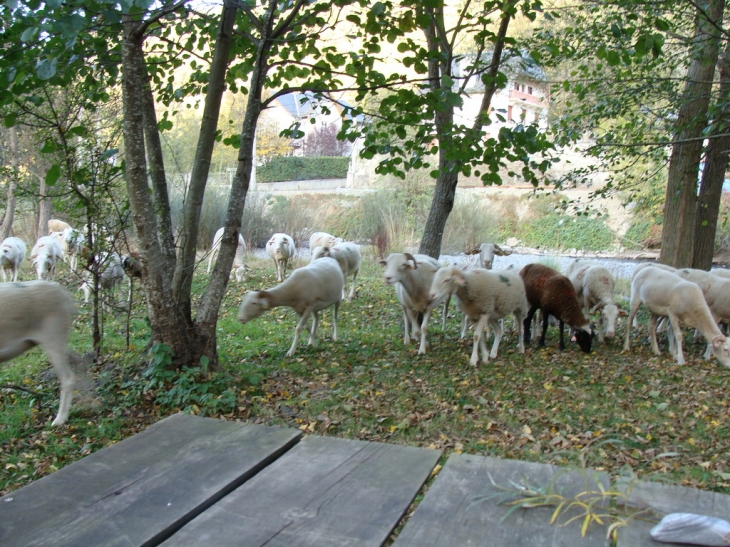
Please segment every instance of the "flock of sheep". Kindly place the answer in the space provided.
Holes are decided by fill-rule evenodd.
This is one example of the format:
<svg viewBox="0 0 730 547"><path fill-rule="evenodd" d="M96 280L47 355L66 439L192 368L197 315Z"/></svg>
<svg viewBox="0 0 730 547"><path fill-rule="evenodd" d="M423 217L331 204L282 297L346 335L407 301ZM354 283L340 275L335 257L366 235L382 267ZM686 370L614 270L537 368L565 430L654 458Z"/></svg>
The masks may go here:
<svg viewBox="0 0 730 547"><path fill-rule="evenodd" d="M670 351L680 365L684 363L681 327L691 327L708 342L705 359L714 354L722 364L730 368L730 343L718 325L730 322L730 271L676 269L653 263L639 264L632 275L630 312L626 312L614 300L614 277L603 265L582 258L571 262L564 275L543 264L529 264L518 271L514 266L492 271L494 256L511 254L495 244L483 244L479 250L479 264L443 265L433 258L422 254L392 253L382 262L384 283L393 286L402 309L405 345L420 339L419 354L425 354L428 348L427 334L430 317L435 308L443 306L442 325L444 329L450 300L454 296L463 315L461 337L465 338L470 323L473 327L472 367L496 358L503 333L503 318L514 315L520 354L531 340L536 312L540 312L542 328L539 344L544 346L547 329L552 319L559 325L560 349L565 349L564 326L568 324L570 340L577 343L582 351L590 352L596 334L601 342L615 335L618 316L628 316L624 350L630 350L630 332L641 303L650 311L649 332L653 352L659 354L656 336L658 318L667 318ZM48 356L61 383L61 402L53 425L62 425L67 420L74 383L68 340L75 309L72 299L62 287L52 282L56 264L62 259L75 271L79 254L83 253L84 234L59 221L50 221L50 235L39 238L30 254L39 280L16 284L19 269L26 255L26 244L16 236L5 239L0 247L0 264L4 283L0 284L0 297L6 317L0 333L0 362L6 361L39 344ZM290 307L300 316L287 357L294 355L301 331L308 328L310 345L315 345L320 311L333 307L333 340L337 340L337 321L340 302L353 299L362 258L359 245L318 231L310 237L311 261L286 276L287 267L297 252L293 239L284 233L274 234L266 245L267 254L274 262L278 284L271 289L248 292L239 306L238 321L245 323L278 306ZM118 282L126 273L130 278L142 275L134 258L108 253L93 260L107 264L101 271L101 284ZM240 235L231 273L239 282L245 279L245 241ZM223 227L215 234L207 269L209 273L221 245ZM493 329L494 341L489 353L485 344ZM598 317L598 328L588 319L592 314ZM345 280L352 278L348 294Z"/></svg>

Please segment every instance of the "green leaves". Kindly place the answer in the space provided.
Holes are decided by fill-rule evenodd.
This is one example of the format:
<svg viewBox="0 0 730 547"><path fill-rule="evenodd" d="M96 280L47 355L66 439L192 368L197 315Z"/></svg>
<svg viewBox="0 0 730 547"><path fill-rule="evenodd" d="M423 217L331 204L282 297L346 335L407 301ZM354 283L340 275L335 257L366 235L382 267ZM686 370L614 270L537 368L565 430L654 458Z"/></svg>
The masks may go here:
<svg viewBox="0 0 730 547"><path fill-rule="evenodd" d="M61 175L61 168L59 164L55 164L46 172L45 181L46 185L53 186L57 182Z"/></svg>

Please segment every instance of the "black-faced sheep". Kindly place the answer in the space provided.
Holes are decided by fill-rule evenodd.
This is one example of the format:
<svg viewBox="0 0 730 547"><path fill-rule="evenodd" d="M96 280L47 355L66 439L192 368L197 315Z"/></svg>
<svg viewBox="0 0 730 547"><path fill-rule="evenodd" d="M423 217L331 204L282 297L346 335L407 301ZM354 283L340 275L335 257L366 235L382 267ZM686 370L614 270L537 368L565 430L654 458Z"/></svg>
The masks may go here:
<svg viewBox="0 0 730 547"><path fill-rule="evenodd" d="M350 276L353 277L347 301L351 301L354 296L357 277L360 269L362 258L359 245L349 242L344 242L331 247L324 247L320 246L313 249L310 262L327 255L338 262L346 279ZM345 298L346 286L343 290L343 298Z"/></svg>
<svg viewBox="0 0 730 547"><path fill-rule="evenodd" d="M420 331L423 318L430 305L428 295L435 272L440 268L437 260L427 255L404 253L392 253L385 259L379 263L385 267L384 280L388 285L393 285L402 308L404 324L404 344L410 344L411 338L416 339L420 336Z"/></svg>
<svg viewBox="0 0 730 547"><path fill-rule="evenodd" d="M656 355L660 355L656 334L656 326L658 317L668 317L671 327L669 335L670 351L680 365L685 363L682 348L682 325L696 328L707 341L713 353L724 366L730 368L730 342L720 331L712 315L699 286L682 278L675 273L652 267L645 267L635 275L632 281L629 319L633 320L642 302L651 312L649 323L649 331L652 349ZM630 351L630 340L631 320L627 326L624 350Z"/></svg>
<svg viewBox="0 0 730 547"><path fill-rule="evenodd" d="M560 341L560 349L564 351L565 347L563 336L564 324L570 325L571 340L578 343L582 351L589 353L591 349L593 331L589 321L584 317L573 286L568 278L549 267L541 264L528 264L519 272L523 279L530 309L524 322L524 333L525 345L530 343L530 325L536 310L540 309L543 314L543 330L539 345L544 346L548 322L548 315L552 315L559 321Z"/></svg>
<svg viewBox="0 0 730 547"><path fill-rule="evenodd" d="M27 249L25 242L19 238L15 237L9 237L4 240L0 246L0 272L2 273L3 281L7 281L6 274L7 269L13 282L17 281L18 273L26 255Z"/></svg>
<svg viewBox="0 0 730 547"><path fill-rule="evenodd" d="M271 257L275 264L277 279L280 283L286 276L286 270L288 262L294 256L296 249L293 239L289 235L281 233L276 233L271 238L266 245L267 254Z"/></svg>
<svg viewBox="0 0 730 547"><path fill-rule="evenodd" d="M481 354L482 362L487 364L489 357L496 358L503 330L500 320L510 314L515 314L515 323L518 327L518 344L520 353L524 353L523 334L523 322L529 308L523 281L518 272L513 269L494 271L479 268L466 270L451 266L439 269L434 276L429 294L429 301L434 302L449 295L456 295L462 312L474 323L474 344L470 364L476 366L478 359L478 347ZM496 332L491 354L487 353L485 338L481 332L490 325ZM425 350L425 332L427 328L427 320L422 327L422 340L421 349Z"/></svg>
<svg viewBox="0 0 730 547"><path fill-rule="evenodd" d="M344 276L336 260L328 257L324 257L294 271L286 280L272 289L252 292L246 295L238 310L238 320L242 323L246 323L259 316L265 311L283 305L291 308L301 317L296 327L293 342L286 356L294 355L300 332L306 327L309 317L313 315L313 322L310 332L309 345L316 346L316 333L319 322L318 312L334 305L333 340L337 340L337 317L344 284Z"/></svg>
<svg viewBox="0 0 730 547"><path fill-rule="evenodd" d="M75 376L69 364L68 340L75 312L73 301L63 288L57 284L44 281L0 284L0 299L3 309L2 327L0 329L0 362L11 360L35 346L41 346L53 366L61 387L61 395L58 413L51 425L58 426L63 425L67 420L75 382Z"/></svg>

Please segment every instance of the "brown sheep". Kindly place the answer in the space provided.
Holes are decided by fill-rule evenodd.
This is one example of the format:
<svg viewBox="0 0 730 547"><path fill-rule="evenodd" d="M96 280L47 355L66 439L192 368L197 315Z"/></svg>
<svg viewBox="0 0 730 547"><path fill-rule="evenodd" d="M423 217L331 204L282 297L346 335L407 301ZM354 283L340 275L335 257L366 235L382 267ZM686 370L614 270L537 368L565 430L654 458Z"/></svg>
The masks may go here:
<svg viewBox="0 0 730 547"><path fill-rule="evenodd" d="M571 340L578 343L582 351L589 353L594 333L590 323L583 314L573 285L567 277L547 266L539 264L528 264L520 272L524 282L528 301L530 309L524 321L524 344L530 344L530 325L535 312L540 309L543 315L543 330L539 345L544 346L548 323L547 318L551 314L559 320L560 340L560 349L564 351L565 347L563 336L564 322L570 326Z"/></svg>

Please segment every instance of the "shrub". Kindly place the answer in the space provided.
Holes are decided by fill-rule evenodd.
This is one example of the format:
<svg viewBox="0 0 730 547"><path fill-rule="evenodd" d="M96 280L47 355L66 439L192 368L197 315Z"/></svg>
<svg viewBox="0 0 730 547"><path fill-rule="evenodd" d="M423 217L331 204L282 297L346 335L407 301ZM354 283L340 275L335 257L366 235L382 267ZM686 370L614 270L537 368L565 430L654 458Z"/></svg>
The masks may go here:
<svg viewBox="0 0 730 547"><path fill-rule="evenodd" d="M613 246L615 235L602 220L586 216L573 217L554 213L547 215L523 222L520 226L517 237L527 246L552 248L557 249L574 248L592 251L606 250Z"/></svg>
<svg viewBox="0 0 730 547"><path fill-rule="evenodd" d="M466 196L457 196L454 207L447 221L442 240L441 252L451 254L463 252L478 248L481 243L495 241L498 236L498 219L489 209L488 205L483 202L478 202Z"/></svg>
<svg viewBox="0 0 730 547"><path fill-rule="evenodd" d="M287 181L346 178L349 166L350 158L341 156L329 157L278 156L271 159L268 163L257 168L256 173L257 182L262 183L282 181Z"/></svg>

